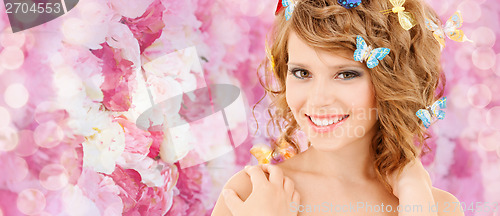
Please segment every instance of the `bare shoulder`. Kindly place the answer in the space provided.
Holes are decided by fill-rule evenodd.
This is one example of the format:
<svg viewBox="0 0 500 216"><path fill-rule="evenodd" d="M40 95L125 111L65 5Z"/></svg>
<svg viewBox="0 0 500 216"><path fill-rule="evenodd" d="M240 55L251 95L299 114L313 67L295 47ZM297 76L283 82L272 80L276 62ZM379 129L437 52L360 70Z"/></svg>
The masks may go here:
<svg viewBox="0 0 500 216"><path fill-rule="evenodd" d="M244 171L246 170L241 170L231 177L225 185L223 189L233 189L236 193L244 202L252 192L252 184L249 175ZM216 204L212 213L212 216L232 216L224 201L222 194L220 194Z"/></svg>
<svg viewBox="0 0 500 216"><path fill-rule="evenodd" d="M434 187L432 187L431 192L432 190L433 197L438 207L439 212L438 213L439 216L463 216L464 214L462 210L457 208L461 208L459 204L458 205L459 201L455 196L448 192Z"/></svg>

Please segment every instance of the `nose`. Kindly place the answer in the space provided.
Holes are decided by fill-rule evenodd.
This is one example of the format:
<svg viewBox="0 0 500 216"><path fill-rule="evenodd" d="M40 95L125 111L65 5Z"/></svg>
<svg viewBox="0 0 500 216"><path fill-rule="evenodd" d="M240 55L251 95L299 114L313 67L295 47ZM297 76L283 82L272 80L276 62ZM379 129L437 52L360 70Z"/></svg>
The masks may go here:
<svg viewBox="0 0 500 216"><path fill-rule="evenodd" d="M312 83L313 85L310 90L308 99L310 103L311 106L316 109L317 108L325 108L332 105L336 100L336 92L334 88L334 86L330 81L329 79L317 79Z"/></svg>

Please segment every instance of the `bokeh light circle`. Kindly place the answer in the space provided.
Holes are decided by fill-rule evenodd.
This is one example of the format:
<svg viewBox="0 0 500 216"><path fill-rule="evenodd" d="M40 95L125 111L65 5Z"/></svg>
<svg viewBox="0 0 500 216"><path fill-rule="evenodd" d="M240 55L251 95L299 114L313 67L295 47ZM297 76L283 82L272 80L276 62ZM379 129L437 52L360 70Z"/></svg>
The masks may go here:
<svg viewBox="0 0 500 216"><path fill-rule="evenodd" d="M495 106L487 111L486 116L486 122L489 127L495 130L499 130L500 132L500 106ZM500 139L499 142L500 144Z"/></svg>
<svg viewBox="0 0 500 216"><path fill-rule="evenodd" d="M491 48L486 48L482 47L484 48L478 48L473 51L472 56L472 61L474 65L475 66L480 69L485 70L491 69L495 66L496 56L495 51Z"/></svg>
<svg viewBox="0 0 500 216"><path fill-rule="evenodd" d="M490 90L493 97L492 98L492 104L499 104L500 102L500 81L500 77L496 77L496 76L492 74L490 77L485 78L482 80L482 84L484 84L488 86Z"/></svg>
<svg viewBox="0 0 500 216"><path fill-rule="evenodd" d="M482 130L478 135L478 139L477 141L480 146L484 149L488 151L495 151L500 143L498 142L500 139L500 131L488 130Z"/></svg>
<svg viewBox="0 0 500 216"><path fill-rule="evenodd" d="M60 157L58 161L66 170L68 174L69 178L74 180L76 178L81 175L81 168L80 170L81 163L78 158L79 158L78 153L73 149L69 149L62 152Z"/></svg>
<svg viewBox="0 0 500 216"><path fill-rule="evenodd" d="M19 140L19 142L15 150L15 151L18 155L26 157L32 155L36 152L37 152L39 148L36 144L34 140L33 133L33 131L29 130L22 130L18 132Z"/></svg>
<svg viewBox="0 0 500 216"><path fill-rule="evenodd" d="M496 76L500 77L500 53L496 56L496 62L499 62L499 63L496 64L496 69L494 71L496 75Z"/></svg>
<svg viewBox="0 0 500 216"><path fill-rule="evenodd" d="M17 130L11 127L6 127L0 130L0 151L10 151L16 149L19 143L19 138Z"/></svg>
<svg viewBox="0 0 500 216"><path fill-rule="evenodd" d="M7 105L8 105L12 108L16 109L25 106L29 98L29 93L25 86L19 83L13 83L7 87L4 93L4 99Z"/></svg>
<svg viewBox="0 0 500 216"><path fill-rule="evenodd" d="M466 96L469 85L466 85L462 83L458 83L454 86L452 86L452 88L450 92L450 98L453 98L453 100L450 100L454 107L461 108L466 108L470 106L468 99Z"/></svg>
<svg viewBox="0 0 500 216"><path fill-rule="evenodd" d="M485 124L486 114L486 110L482 108L471 108L468 110L467 117L467 126L472 128L478 132L480 130L484 128L487 128ZM477 135L474 135L473 137L474 141L477 137Z"/></svg>
<svg viewBox="0 0 500 216"><path fill-rule="evenodd" d="M461 131L459 138L459 143L462 147L468 151L476 151L476 150L478 147L476 142L477 140L477 129L474 128L470 126L467 126L466 128Z"/></svg>
<svg viewBox="0 0 500 216"><path fill-rule="evenodd" d="M484 107L490 103L492 98L491 92L488 86L482 84L478 84L469 88L467 93L467 97L470 104L478 108L482 108Z"/></svg>
<svg viewBox="0 0 500 216"><path fill-rule="evenodd" d="M63 188L68 184L69 178L68 174L65 168L60 164L51 164L42 168L39 175L40 184L45 188L49 190L59 190Z"/></svg>
<svg viewBox="0 0 500 216"><path fill-rule="evenodd" d="M19 48L22 47L25 42L26 38L26 36L24 32L18 32L14 33L6 31L4 31L4 32L0 34L0 45L4 47L10 47L8 46L17 47Z"/></svg>
<svg viewBox="0 0 500 216"><path fill-rule="evenodd" d="M470 69L472 67L471 56L474 49L472 46L460 46L460 47L456 49L454 56L454 62L457 66L466 71Z"/></svg>
<svg viewBox="0 0 500 216"><path fill-rule="evenodd" d="M1 66L6 69L10 70L14 70L19 68L23 65L24 61L24 57L25 57L23 52L19 47L13 46L8 46L10 47L6 47L1 51L0 56L0 66Z"/></svg>
<svg viewBox="0 0 500 216"><path fill-rule="evenodd" d="M34 118L39 124L50 121L59 121L65 118L67 114L65 110L61 109L59 109L59 107L57 103L52 101L46 101L39 103L36 107L34 113Z"/></svg>
<svg viewBox="0 0 500 216"><path fill-rule="evenodd" d="M10 172L9 175L8 179L13 182L18 182L22 181L28 176L29 172L28 165L26 161L26 160L21 157L16 156L12 156L15 158L12 161L12 166L11 168L16 170L14 172Z"/></svg>
<svg viewBox="0 0 500 216"><path fill-rule="evenodd" d="M470 23L474 23L475 22L481 17L482 13L481 8L479 4L473 0L468 0L470 1L465 1L458 5L458 10L460 10L463 18L464 22Z"/></svg>
<svg viewBox="0 0 500 216"><path fill-rule="evenodd" d="M25 214L30 215L41 213L44 209L46 205L46 200L44 194L40 191L36 189L26 189L19 193L19 194L17 198L17 207L19 211Z"/></svg>
<svg viewBox="0 0 500 216"><path fill-rule="evenodd" d="M471 35L471 40L473 40L476 46L480 47L481 46L490 48L491 47L495 44L496 38L495 32L490 28L483 26L481 26L473 31Z"/></svg>
<svg viewBox="0 0 500 216"><path fill-rule="evenodd" d="M0 131L3 128L7 127L11 122L11 117L9 111L5 108L1 106L0 107Z"/></svg>
<svg viewBox="0 0 500 216"><path fill-rule="evenodd" d="M64 133L63 129L55 122L53 121L49 121L38 125L33 134L34 140L38 146L46 148L51 148L56 146L60 144L64 137Z"/></svg>

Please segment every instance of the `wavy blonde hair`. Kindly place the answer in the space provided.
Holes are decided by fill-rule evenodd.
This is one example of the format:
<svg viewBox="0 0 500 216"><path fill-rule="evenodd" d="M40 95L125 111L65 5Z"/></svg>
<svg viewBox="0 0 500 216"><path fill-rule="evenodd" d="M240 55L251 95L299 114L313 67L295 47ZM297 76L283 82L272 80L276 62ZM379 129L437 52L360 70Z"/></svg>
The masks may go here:
<svg viewBox="0 0 500 216"><path fill-rule="evenodd" d="M272 144L287 143L293 146L297 152L301 152L295 135L298 129L298 125L287 104L285 95L286 89L285 84L288 58L287 43L290 32L294 31L302 40L312 47L333 52L343 50L354 52L356 48L356 35L360 35L373 47L386 47L391 49L390 53L374 68L369 71L374 86L379 129L372 140L371 151L374 157L374 169L378 178L392 194L392 189L388 182L388 176L395 171L400 172L405 165L420 155L422 150L429 149L425 141L430 135L415 114L418 109L425 108L442 96L445 85L445 76L441 72L440 57L441 53L440 46L431 33L425 26L425 17L435 21L436 13L421 0L407 0L403 6L415 17L417 25L407 31L400 26L397 14L382 14L381 10L392 9L392 4L387 0L364 0L358 7L347 9L339 5L336 0L298 0L290 21L284 19L284 9L277 15L271 34L271 43L270 52L274 59L274 71L269 58L263 61L265 76L258 79L267 92L261 100L269 94L272 101L268 110L271 119L267 125L269 135L269 125L277 126L281 134Z"/></svg>

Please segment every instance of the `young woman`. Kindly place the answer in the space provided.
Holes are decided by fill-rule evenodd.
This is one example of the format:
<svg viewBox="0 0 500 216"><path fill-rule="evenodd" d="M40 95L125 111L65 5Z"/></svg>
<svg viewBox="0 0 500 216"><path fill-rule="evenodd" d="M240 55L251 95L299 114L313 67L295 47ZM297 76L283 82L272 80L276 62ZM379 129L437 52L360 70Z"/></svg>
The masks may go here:
<svg viewBox="0 0 500 216"><path fill-rule="evenodd" d="M435 13L420 0L364 0L357 6L345 0L300 0L293 2L286 0L283 9L279 10L273 32L273 43L271 49L271 68L266 70L276 79L264 83L267 92L272 95L274 109L273 122L282 122L283 133L278 140L278 149L274 152L287 152L286 147L299 153L275 165L250 166L234 175L227 183L212 213L216 216L229 215L239 216L252 215L397 215L456 216L463 215L455 197L449 193L433 187L428 174L418 159L425 145L426 129L416 114L418 110L425 109L439 100L445 81L440 65L440 45L425 26L425 18L434 19ZM301 152L294 135L299 129L306 134L309 141L307 150Z"/></svg>

